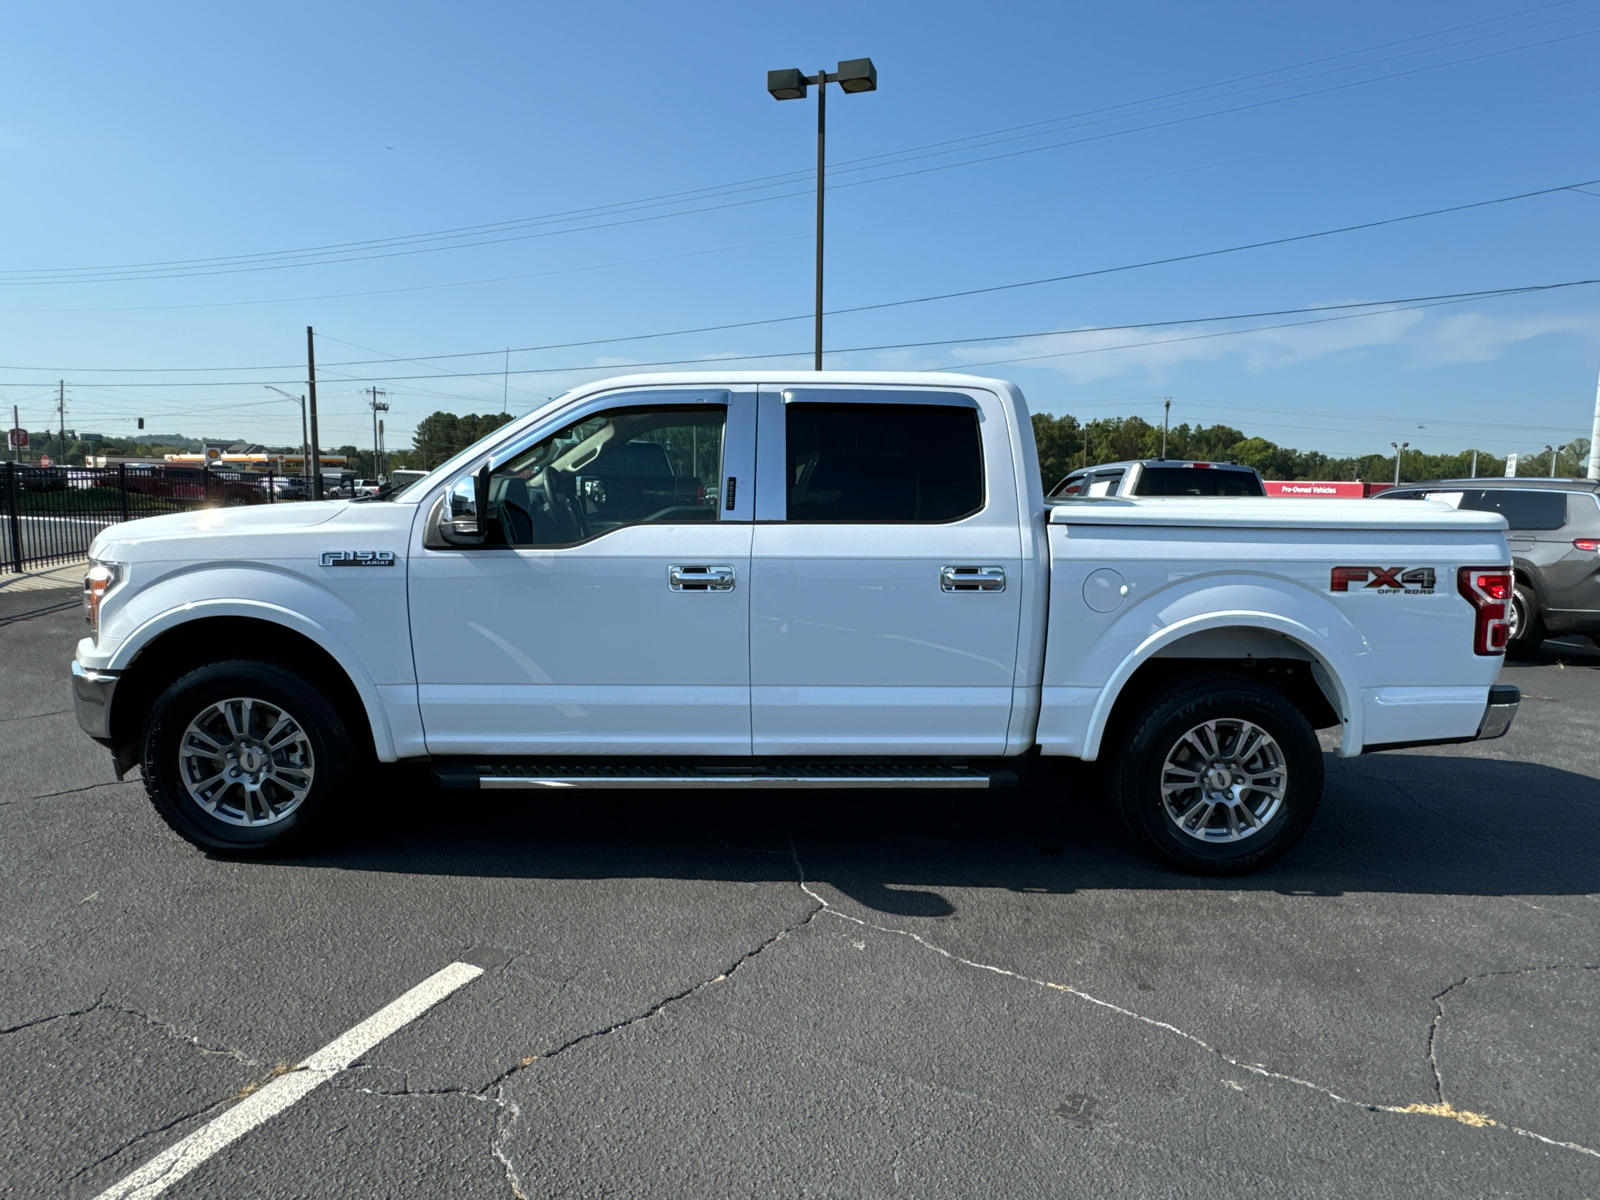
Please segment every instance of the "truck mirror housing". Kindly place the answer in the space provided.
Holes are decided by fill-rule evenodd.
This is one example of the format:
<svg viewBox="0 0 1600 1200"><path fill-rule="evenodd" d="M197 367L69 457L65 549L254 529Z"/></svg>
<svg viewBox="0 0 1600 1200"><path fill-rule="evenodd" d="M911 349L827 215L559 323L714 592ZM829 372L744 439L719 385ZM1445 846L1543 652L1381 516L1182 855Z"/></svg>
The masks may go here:
<svg viewBox="0 0 1600 1200"><path fill-rule="evenodd" d="M479 471L457 477L444 497L440 509L438 532L443 541L451 545L480 545L486 540L488 516L489 465L486 461Z"/></svg>

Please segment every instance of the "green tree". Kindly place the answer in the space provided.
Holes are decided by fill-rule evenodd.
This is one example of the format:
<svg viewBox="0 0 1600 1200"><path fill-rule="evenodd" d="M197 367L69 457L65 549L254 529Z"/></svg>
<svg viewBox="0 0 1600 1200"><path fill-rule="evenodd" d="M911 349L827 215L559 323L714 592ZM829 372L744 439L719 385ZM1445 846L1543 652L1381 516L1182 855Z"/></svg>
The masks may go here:
<svg viewBox="0 0 1600 1200"><path fill-rule="evenodd" d="M1048 490L1072 470L1079 466L1083 445L1082 430L1076 418L1070 415L1058 417L1043 413L1033 413L1031 419L1044 486Z"/></svg>
<svg viewBox="0 0 1600 1200"><path fill-rule="evenodd" d="M412 441L420 460L420 469L432 469L488 434L513 420L512 415L501 413L457 415L440 410L431 414L418 424Z"/></svg>

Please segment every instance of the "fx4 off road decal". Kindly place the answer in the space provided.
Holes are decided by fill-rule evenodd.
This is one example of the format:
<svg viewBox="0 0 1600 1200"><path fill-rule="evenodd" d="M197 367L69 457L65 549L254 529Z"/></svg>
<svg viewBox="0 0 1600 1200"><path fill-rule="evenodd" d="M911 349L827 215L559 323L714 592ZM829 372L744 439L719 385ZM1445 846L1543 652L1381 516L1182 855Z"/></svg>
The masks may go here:
<svg viewBox="0 0 1600 1200"><path fill-rule="evenodd" d="M1436 570L1430 567L1406 568L1402 566L1387 568L1372 566L1336 566L1331 571L1330 590L1334 592L1373 591L1381 594L1431 595L1435 592Z"/></svg>
<svg viewBox="0 0 1600 1200"><path fill-rule="evenodd" d="M326 551L321 554L320 562L323 567L393 567L396 562L396 554L392 551Z"/></svg>

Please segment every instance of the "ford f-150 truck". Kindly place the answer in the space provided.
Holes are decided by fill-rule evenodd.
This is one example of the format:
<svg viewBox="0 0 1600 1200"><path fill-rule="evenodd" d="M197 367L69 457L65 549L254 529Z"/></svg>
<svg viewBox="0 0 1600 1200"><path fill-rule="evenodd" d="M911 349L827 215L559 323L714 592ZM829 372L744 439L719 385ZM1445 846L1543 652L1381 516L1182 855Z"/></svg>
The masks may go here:
<svg viewBox="0 0 1600 1200"><path fill-rule="evenodd" d="M1190 499L1045 501L1025 399L1007 382L948 374L641 375L585 385L496 432L399 492L351 501L184 513L113 525L94 541L84 597L91 629L71 664L79 722L112 751L119 774L138 764L157 811L184 838L229 854L276 851L350 808L372 761L429 760L442 786L566 791L577 788L986 788L1012 779L1025 758L1055 755L1103 763L1103 790L1138 838L1171 866L1216 874L1252 869L1285 852L1312 821L1323 783L1322 728L1343 754L1500 736L1517 708L1517 689L1498 685L1512 583L1503 517L1439 504ZM584 486L594 464L623 461L631 444L669 462L673 476L716 482L705 494Z"/></svg>

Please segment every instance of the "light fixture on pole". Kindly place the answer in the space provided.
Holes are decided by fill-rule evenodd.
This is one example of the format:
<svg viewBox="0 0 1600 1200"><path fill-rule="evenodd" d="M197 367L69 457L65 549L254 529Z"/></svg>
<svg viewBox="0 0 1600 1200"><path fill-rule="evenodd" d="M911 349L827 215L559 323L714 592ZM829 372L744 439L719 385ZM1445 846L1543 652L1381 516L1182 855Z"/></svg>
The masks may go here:
<svg viewBox="0 0 1600 1200"><path fill-rule="evenodd" d="M262 385L288 400L300 404L302 416L302 473L308 497L310 493L310 444L307 428L306 399L303 395L298 397L280 388L270 385Z"/></svg>
<svg viewBox="0 0 1600 1200"><path fill-rule="evenodd" d="M840 61L834 74L819 70L815 76L806 76L798 69L768 71L767 90L777 100L805 99L808 86L816 85L818 89L817 169L814 369L820 371L823 364L824 201L825 151L825 116L826 84L837 83L845 93L876 91L878 74L870 58Z"/></svg>
<svg viewBox="0 0 1600 1200"><path fill-rule="evenodd" d="M1165 460L1167 456L1168 440L1168 430L1170 414L1171 397L1164 400L1164 412L1162 434L1161 459Z"/></svg>
<svg viewBox="0 0 1600 1200"><path fill-rule="evenodd" d="M1391 446L1395 449L1395 470L1394 483L1396 487L1400 484L1401 466L1401 457L1404 450L1409 447L1409 442L1405 442L1399 443L1391 442Z"/></svg>

